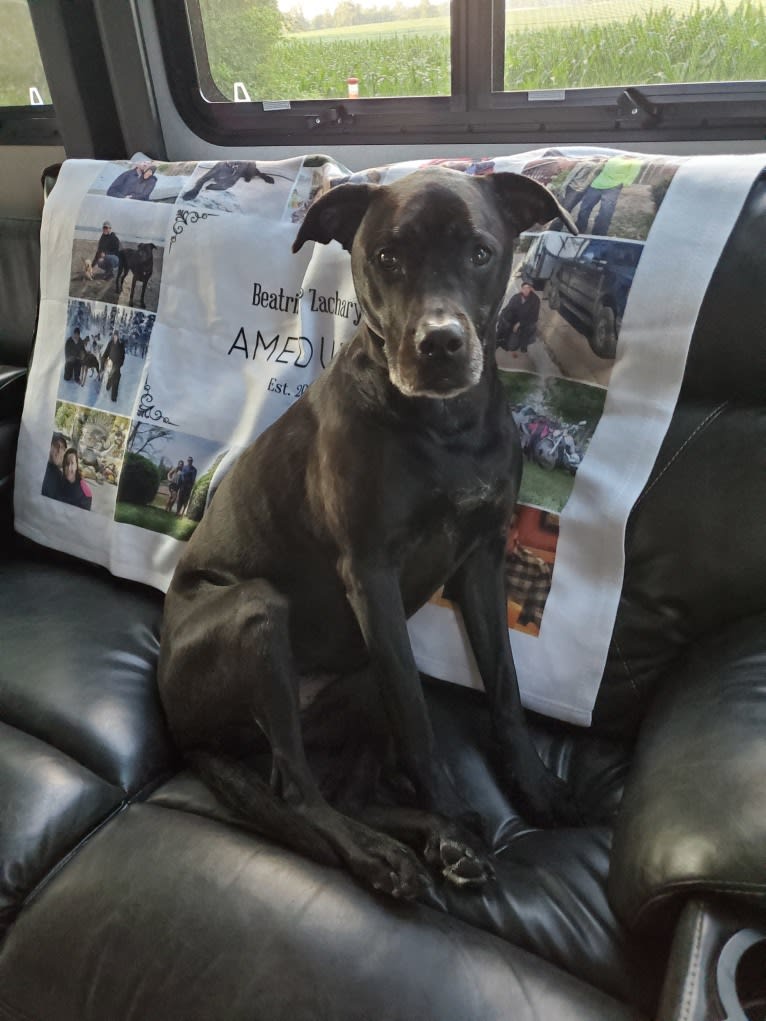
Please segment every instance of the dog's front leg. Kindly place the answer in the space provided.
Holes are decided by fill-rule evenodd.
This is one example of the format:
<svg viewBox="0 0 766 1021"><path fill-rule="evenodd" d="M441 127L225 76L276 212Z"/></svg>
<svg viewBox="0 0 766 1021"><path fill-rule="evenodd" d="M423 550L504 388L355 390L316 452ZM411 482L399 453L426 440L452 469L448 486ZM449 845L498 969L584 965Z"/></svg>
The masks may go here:
<svg viewBox="0 0 766 1021"><path fill-rule="evenodd" d="M349 601L358 621L370 658L371 666L391 728L399 766L414 787L418 802L417 810L389 806L368 806L362 817L369 823L412 844L420 844L428 864L440 870L448 880L458 885L480 885L494 873L480 839L463 824L468 816L474 824L477 819L455 789L436 751L433 733L418 671L411 648L397 570L386 566L358 562L346 557L340 565Z"/></svg>
<svg viewBox="0 0 766 1021"><path fill-rule="evenodd" d="M397 571L385 565L362 563L348 556L341 564L341 572L348 598L362 633L393 735L400 766L415 788L420 807L435 810L446 781L436 759L433 734L423 693L409 638Z"/></svg>
<svg viewBox="0 0 766 1021"><path fill-rule="evenodd" d="M507 606L504 577L505 540L502 534L479 545L467 558L445 588L445 594L458 604L490 704L492 735L497 767L529 820L540 826L559 824L579 825L583 820L568 785L545 766L538 753L525 719L508 633Z"/></svg>

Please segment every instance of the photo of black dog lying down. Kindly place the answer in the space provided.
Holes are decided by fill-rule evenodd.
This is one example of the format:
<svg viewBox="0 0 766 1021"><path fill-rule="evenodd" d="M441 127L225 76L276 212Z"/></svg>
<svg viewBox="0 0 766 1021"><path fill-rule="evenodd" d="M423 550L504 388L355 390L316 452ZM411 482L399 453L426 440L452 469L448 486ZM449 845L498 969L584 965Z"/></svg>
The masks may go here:
<svg viewBox="0 0 766 1021"><path fill-rule="evenodd" d="M199 774L243 824L321 861L342 864L368 886L405 899L419 895L433 870L456 884L482 884L493 872L474 818L439 760L405 622L443 583L460 608L487 693L500 771L534 823L578 822L566 785L543 766L525 725L509 641L503 573L506 531L516 498L522 466L518 435L494 366L494 321L509 278L514 238L525 228L567 215L543 186L512 173L473 178L446 168L428 168L388 185L340 185L312 205L293 245L337 240L350 252L356 293L364 313L358 332L301 399L247 449L223 481L178 565L166 599L160 662L161 697L175 740Z"/></svg>
<svg viewBox="0 0 766 1021"><path fill-rule="evenodd" d="M183 200L188 201L195 199L203 189L214 191L222 191L230 188L240 180L248 182L256 178L268 184L274 184L274 177L260 171L254 161L223 161L216 164L197 180L194 186L183 193Z"/></svg>

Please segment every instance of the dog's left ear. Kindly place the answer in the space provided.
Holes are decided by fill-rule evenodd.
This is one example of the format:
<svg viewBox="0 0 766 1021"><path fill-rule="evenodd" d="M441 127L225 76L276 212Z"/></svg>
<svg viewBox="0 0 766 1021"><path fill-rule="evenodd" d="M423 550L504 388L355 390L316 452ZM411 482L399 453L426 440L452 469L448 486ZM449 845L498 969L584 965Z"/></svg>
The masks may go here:
<svg viewBox="0 0 766 1021"><path fill-rule="evenodd" d="M536 224L544 224L559 218L573 235L579 233L570 215L558 202L550 191L542 185L524 175L508 172L500 172L476 179L485 181L494 189L499 204L512 223L518 234Z"/></svg>
<svg viewBox="0 0 766 1021"><path fill-rule="evenodd" d="M300 228L292 248L293 253L298 252L304 243L311 240L326 244L333 240L339 241L345 250L350 251L357 231L373 196L380 186L372 184L341 184L319 197L310 207Z"/></svg>

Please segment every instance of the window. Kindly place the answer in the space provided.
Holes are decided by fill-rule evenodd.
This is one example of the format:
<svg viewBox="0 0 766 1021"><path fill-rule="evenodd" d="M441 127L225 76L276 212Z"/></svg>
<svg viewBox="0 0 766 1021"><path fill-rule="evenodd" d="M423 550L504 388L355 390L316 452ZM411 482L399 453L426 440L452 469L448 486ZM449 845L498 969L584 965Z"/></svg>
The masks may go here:
<svg viewBox="0 0 766 1021"><path fill-rule="evenodd" d="M51 101L47 83L40 56L29 10L26 0L0 0L0 107L16 107L49 105Z"/></svg>
<svg viewBox="0 0 766 1021"><path fill-rule="evenodd" d="M61 141L31 15L27 0L0 0L0 144L17 145L57 145Z"/></svg>
<svg viewBox="0 0 766 1021"><path fill-rule="evenodd" d="M731 3L718 0L584 0L576 4L552 3L548 0L510 0L505 13L504 90L567 89L589 87L683 83L745 81L766 78L766 11L759 0L743 0Z"/></svg>
<svg viewBox="0 0 766 1021"><path fill-rule="evenodd" d="M153 0L171 88L180 113L200 136L222 145L301 143L318 150L324 140L346 144L377 142L505 141L546 145L561 141L628 143L632 141L762 138L766 129L766 0L535 0L407 0Z"/></svg>
<svg viewBox="0 0 766 1021"><path fill-rule="evenodd" d="M374 0L366 2L335 0L200 0L199 7L211 80L216 88L210 99L249 100L299 100L450 95L450 2L435 3L430 0Z"/></svg>

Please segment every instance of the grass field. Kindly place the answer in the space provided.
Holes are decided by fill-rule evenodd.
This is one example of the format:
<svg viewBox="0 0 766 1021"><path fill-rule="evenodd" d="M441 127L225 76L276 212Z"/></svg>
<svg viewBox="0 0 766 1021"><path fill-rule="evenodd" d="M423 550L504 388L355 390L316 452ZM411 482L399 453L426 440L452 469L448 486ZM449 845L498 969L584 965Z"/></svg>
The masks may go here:
<svg viewBox="0 0 766 1021"><path fill-rule="evenodd" d="M594 24L549 25L546 29L519 31L509 37L506 52L505 89L514 90L680 82L731 81L766 78L766 13L759 3L745 2L735 8L720 2L714 5L699 5L690 11L679 11L680 4L667 3L641 14L635 14L623 21L609 20Z"/></svg>
<svg viewBox="0 0 766 1021"><path fill-rule="evenodd" d="M535 463L524 459L522 481L519 497L520 502L538 507L557 513L561 513L571 493L574 482L574 476L558 468L551 471L547 471Z"/></svg>
<svg viewBox="0 0 766 1021"><path fill-rule="evenodd" d="M118 501L115 512L115 521L133 525L171 536L176 539L184 541L189 539L198 522L169 513L158 507L152 506L142 506Z"/></svg>
<svg viewBox="0 0 766 1021"><path fill-rule="evenodd" d="M449 35L450 27L450 20L448 16L443 17L417 18L385 22L374 24L315 30L301 33L293 33L288 38L308 41L318 39L337 39L342 41L362 39L379 38L395 35Z"/></svg>
<svg viewBox="0 0 766 1021"><path fill-rule="evenodd" d="M686 0L624 2L603 0L576 4L514 7L510 10L506 38L506 89L522 90L679 82L766 79L766 12L758 0L708 0L692 5ZM213 67L214 77L225 95L233 95L233 79L244 80L253 98L284 99L345 98L347 76L360 78L360 96L448 95L451 87L449 23L447 18L419 19L301 33L282 38L259 63L250 82L246 73L234 74L227 66Z"/></svg>

